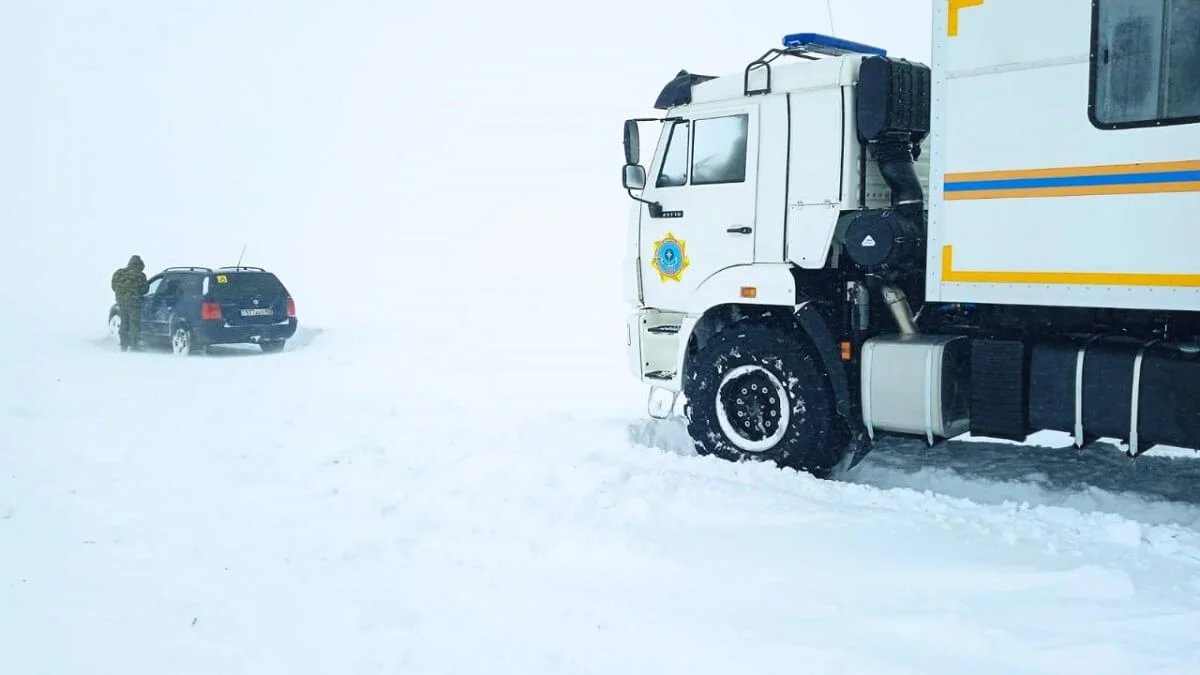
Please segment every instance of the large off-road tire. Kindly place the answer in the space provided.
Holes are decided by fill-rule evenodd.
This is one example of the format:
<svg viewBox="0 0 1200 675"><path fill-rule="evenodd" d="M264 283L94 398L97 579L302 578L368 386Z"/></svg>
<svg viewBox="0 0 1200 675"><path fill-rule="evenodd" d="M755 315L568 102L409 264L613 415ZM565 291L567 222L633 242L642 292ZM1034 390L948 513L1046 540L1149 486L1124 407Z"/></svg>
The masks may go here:
<svg viewBox="0 0 1200 675"><path fill-rule="evenodd" d="M825 478L840 464L847 450L846 437L835 414L834 398L829 377L818 359L797 336L756 323L744 323L720 331L692 358L683 383L687 404L688 429L698 451L733 461L752 460L767 461Z"/></svg>

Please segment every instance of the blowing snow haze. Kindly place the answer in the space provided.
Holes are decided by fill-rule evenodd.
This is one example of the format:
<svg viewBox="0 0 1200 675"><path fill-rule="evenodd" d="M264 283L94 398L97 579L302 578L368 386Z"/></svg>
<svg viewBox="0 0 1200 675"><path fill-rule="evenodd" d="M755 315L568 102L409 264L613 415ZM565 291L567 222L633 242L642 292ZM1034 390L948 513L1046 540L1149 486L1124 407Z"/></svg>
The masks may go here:
<svg viewBox="0 0 1200 675"><path fill-rule="evenodd" d="M401 0L0 1L0 199L6 328L0 332L0 675L368 674L377 673L948 675L1200 673L1200 462L1145 456L1132 471L1121 455L964 443L929 449L920 440L875 452L844 480L825 480L758 462L736 463L698 456L682 422L647 418L644 387L627 372L623 262L631 203L620 182L623 119L651 115L658 91L679 72L734 74L790 32L831 32L826 0L761 3L540 2L416 3ZM273 271L295 301L298 329L279 354L228 346L186 358L166 350L124 354L105 332L112 272L137 253L151 275L171 265L232 265L245 246L245 263ZM928 62L932 4L915 0L834 0L833 33ZM655 140L643 131L643 158Z"/></svg>
<svg viewBox="0 0 1200 675"><path fill-rule="evenodd" d="M644 3L456 3L182 2L8 2L0 10L4 81L1 206L10 259L31 289L11 299L27 311L43 312L48 294L55 296L54 318L87 327L108 293L102 280L111 266L138 250L152 267L176 264L232 264L245 244L248 263L268 266L296 280L310 317L335 308L314 300L385 289L390 302L424 295L429 264L446 271L443 284L496 284L498 274L533 274L543 281L571 279L572 292L619 298L617 264L629 203L618 182L621 119L647 111L663 81L680 68L718 70L756 55L792 27L827 28L825 2L782 3L748 12L727 3L702 3L685 13ZM889 18L863 3L835 3L839 28L872 39L891 34L898 22L912 27L903 37L913 51L925 50L928 8L919 2ZM651 25L668 26L679 39L647 41L638 37ZM546 288L517 287L527 300L545 299ZM315 284L314 266L337 267Z"/></svg>

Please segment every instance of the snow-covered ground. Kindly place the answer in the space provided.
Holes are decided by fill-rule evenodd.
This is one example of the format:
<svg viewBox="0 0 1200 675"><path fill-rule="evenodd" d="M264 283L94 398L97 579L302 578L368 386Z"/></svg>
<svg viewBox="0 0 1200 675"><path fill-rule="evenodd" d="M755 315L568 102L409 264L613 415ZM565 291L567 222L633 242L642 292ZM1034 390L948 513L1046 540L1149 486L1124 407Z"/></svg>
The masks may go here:
<svg viewBox="0 0 1200 675"><path fill-rule="evenodd" d="M1130 462L1114 449L1053 449L964 442L929 450L919 442L886 442L851 474L828 482L766 466L695 457L679 423L645 418L645 391L626 375L619 263L628 200L617 184L621 118L641 113L677 69L736 71L787 32L824 28L825 2L755 8L717 2L693 12L626 1L564 10L561 3L410 7L410 3L233 3L205 5L149 0L139 3L5 3L0 9L0 59L17 105L0 106L0 221L5 231L5 325L0 334L0 675L310 675L376 673L950 675L1200 673L1200 461L1161 455ZM137 251L152 271L169 264L230 264L245 243L248 262L277 270L296 296L302 331L281 355L230 347L204 357L120 353L104 333L109 274ZM855 38L922 43L927 17L861 0L838 4L842 32L863 8ZM629 51L615 35L662 20L676 37Z"/></svg>
<svg viewBox="0 0 1200 675"><path fill-rule="evenodd" d="M1200 502L1193 490L1168 504L1137 484L1110 479L1103 489L1072 485L1071 459L1052 459L1027 472L1006 446L957 445L951 454L901 442L880 450L843 481L826 482L760 465L736 465L694 456L678 422L645 420L640 392L623 374L617 342L595 326L568 346L555 337L526 344L510 327L491 336L492 351L475 349L463 326L394 325L364 335L352 327L308 325L282 355L230 347L206 357L119 353L98 327L76 334L32 320L0 355L6 390L0 406L0 672L26 675L78 673L793 673L1195 673L1200 665ZM1114 465L1112 472L1180 472L1194 491L1197 461L1142 458L1174 465ZM467 316L501 316L503 284L463 306ZM546 332L562 317L529 320L528 328Z"/></svg>

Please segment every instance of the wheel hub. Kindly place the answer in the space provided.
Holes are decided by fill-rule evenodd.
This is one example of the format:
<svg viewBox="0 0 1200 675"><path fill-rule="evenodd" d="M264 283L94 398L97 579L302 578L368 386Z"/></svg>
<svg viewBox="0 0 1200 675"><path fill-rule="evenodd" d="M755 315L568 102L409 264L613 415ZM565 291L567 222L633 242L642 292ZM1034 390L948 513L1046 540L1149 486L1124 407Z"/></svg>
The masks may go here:
<svg viewBox="0 0 1200 675"><path fill-rule="evenodd" d="M186 330L181 328L175 330L172 337L172 342L173 350L177 353L184 353L190 350L190 337Z"/></svg>
<svg viewBox="0 0 1200 675"><path fill-rule="evenodd" d="M782 438L786 432L790 421L790 408L787 390L774 374L760 366L746 365L732 369L723 376L716 397L716 412L721 429L733 444L746 452L761 452L772 449Z"/></svg>

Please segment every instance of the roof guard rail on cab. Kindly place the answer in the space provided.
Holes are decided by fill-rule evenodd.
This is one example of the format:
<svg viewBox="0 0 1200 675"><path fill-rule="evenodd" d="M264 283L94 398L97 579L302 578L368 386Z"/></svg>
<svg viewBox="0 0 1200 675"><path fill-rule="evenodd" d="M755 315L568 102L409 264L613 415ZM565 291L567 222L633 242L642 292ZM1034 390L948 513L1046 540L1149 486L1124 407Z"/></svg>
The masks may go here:
<svg viewBox="0 0 1200 675"><path fill-rule="evenodd" d="M783 49L772 48L757 59L749 63L744 70L744 96L771 94L771 70L770 63L781 56L790 56L810 60L818 60L818 55L831 56L839 56L851 54L886 56L886 49L818 33L797 33L787 35L782 39ZM751 89L749 82L751 72L758 68L766 68L766 82L764 87Z"/></svg>

